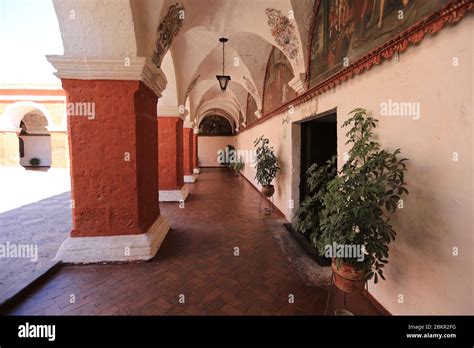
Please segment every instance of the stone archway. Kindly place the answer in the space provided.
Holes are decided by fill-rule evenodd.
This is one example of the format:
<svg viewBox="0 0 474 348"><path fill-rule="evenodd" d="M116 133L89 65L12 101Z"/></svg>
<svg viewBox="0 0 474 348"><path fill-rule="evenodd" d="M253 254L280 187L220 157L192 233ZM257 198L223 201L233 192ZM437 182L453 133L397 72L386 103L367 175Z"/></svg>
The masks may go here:
<svg viewBox="0 0 474 348"><path fill-rule="evenodd" d="M20 144L19 149L20 165L27 168L34 167L50 167L52 160L52 154L51 137L47 127L48 127L48 122L45 116L38 110L33 111L25 114L20 122L20 132L18 135Z"/></svg>
<svg viewBox="0 0 474 348"><path fill-rule="evenodd" d="M0 131L2 147L2 152L0 157L1 165L17 167L19 166L28 167L32 166L29 160L38 159L33 161L38 166L50 167L52 162L52 155L51 136L49 128L52 124L52 118L48 109L42 105L34 102L26 101L21 101L9 105L5 110L0 121Z"/></svg>

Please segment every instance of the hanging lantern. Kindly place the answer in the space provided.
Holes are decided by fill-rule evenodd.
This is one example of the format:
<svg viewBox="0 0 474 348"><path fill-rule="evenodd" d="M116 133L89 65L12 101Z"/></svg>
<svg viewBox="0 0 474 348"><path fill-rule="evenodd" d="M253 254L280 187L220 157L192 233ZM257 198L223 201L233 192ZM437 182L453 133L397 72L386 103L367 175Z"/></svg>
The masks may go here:
<svg viewBox="0 0 474 348"><path fill-rule="evenodd" d="M219 83L220 87L222 91L225 91L231 78L229 75L225 75L225 42L229 41L228 40L227 38L220 38L219 40L222 44L223 55L222 64L222 75L216 75L216 77Z"/></svg>

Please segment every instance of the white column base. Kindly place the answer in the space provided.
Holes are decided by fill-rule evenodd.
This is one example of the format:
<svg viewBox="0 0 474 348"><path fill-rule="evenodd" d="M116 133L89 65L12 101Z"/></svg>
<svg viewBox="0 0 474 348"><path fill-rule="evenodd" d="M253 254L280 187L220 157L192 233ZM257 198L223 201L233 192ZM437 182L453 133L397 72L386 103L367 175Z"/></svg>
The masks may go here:
<svg viewBox="0 0 474 348"><path fill-rule="evenodd" d="M200 168L194 168L193 171L194 174L200 174Z"/></svg>
<svg viewBox="0 0 474 348"><path fill-rule="evenodd" d="M189 194L189 190L188 190L187 186L183 185L183 187L179 190L160 190L159 193L159 201L162 202L174 202L185 201Z"/></svg>
<svg viewBox="0 0 474 348"><path fill-rule="evenodd" d="M69 237L62 243L54 260L58 260L64 263L82 264L104 262L127 262L141 260L149 260L155 256L170 228L170 224L163 215L160 215L146 233L134 235L110 236L86 237Z"/></svg>
<svg viewBox="0 0 474 348"><path fill-rule="evenodd" d="M184 175L184 183L195 183L197 178L198 177L194 174L192 175Z"/></svg>

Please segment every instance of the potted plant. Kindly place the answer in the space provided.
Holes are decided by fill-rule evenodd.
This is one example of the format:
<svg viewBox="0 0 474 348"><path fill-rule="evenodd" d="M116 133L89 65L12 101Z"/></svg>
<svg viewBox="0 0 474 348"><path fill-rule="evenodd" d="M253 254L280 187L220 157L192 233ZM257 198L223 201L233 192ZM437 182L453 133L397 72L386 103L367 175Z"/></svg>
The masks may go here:
<svg viewBox="0 0 474 348"><path fill-rule="evenodd" d="M224 166L225 164L228 168L232 168L233 167L233 163L231 159L235 156L235 148L231 145L227 145L226 148L226 156L224 162Z"/></svg>
<svg viewBox="0 0 474 348"><path fill-rule="evenodd" d="M315 163L308 168L307 173L307 185L309 192L308 196L302 201L294 217L294 225L295 231L304 237L303 243L306 245L306 249L310 249L313 256L320 266L329 266L331 263L331 259L319 255L317 243L320 235L320 217L323 206L323 201L324 197L327 192L327 184L337 175L336 159L334 155L325 165L319 166ZM302 238L298 237L298 242Z"/></svg>
<svg viewBox="0 0 474 348"><path fill-rule="evenodd" d="M254 145L256 148L256 175L255 177L262 186L262 193L267 197L271 197L275 190L273 185L271 184L276 175L280 168L278 164L278 160L274 153L273 147L269 147L269 140L262 135L254 141Z"/></svg>
<svg viewBox="0 0 474 348"><path fill-rule="evenodd" d="M39 166L41 162L42 161L38 158L34 157L30 159L29 162L31 166Z"/></svg>
<svg viewBox="0 0 474 348"><path fill-rule="evenodd" d="M363 290L367 280L374 278L374 283L378 282L379 277L384 279L383 268L388 262L389 243L395 239L396 232L390 223L390 215L397 210L402 194L408 194L405 181L406 159L398 159L400 148L392 152L381 149L379 143L375 141L373 131L377 126L378 121L367 115L366 110L358 108L349 113L350 118L342 125L351 127L347 134L347 144L351 145L347 159L335 178L329 182L323 200L323 209L320 216L320 234L316 243L321 253L331 245L348 246L362 249L362 257L349 257L344 253L333 255L332 269L336 286L345 292L359 292Z"/></svg>
<svg viewBox="0 0 474 348"><path fill-rule="evenodd" d="M244 163L240 157L232 164L236 176L239 176L241 169L242 171L244 167Z"/></svg>

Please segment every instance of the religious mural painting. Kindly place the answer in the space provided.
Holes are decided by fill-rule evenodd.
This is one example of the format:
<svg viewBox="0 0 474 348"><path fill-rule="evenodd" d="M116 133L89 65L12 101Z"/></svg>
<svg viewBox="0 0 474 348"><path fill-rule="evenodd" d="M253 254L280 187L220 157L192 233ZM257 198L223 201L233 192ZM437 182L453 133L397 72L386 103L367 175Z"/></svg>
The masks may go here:
<svg viewBox="0 0 474 348"><path fill-rule="evenodd" d="M254 99L250 93L248 93L247 96L246 115L246 126L249 126L254 123L258 120L258 117L254 113L258 110L257 105Z"/></svg>
<svg viewBox="0 0 474 348"><path fill-rule="evenodd" d="M312 35L310 62L310 87L314 86L361 58L395 38L404 31L432 13L441 9L454 0L360 0L356 1L348 0L320 0L316 3L317 9L317 16Z"/></svg>
<svg viewBox="0 0 474 348"><path fill-rule="evenodd" d="M264 115L268 114L296 97L296 92L287 84L294 76L291 65L283 52L277 48L273 47L268 60L264 89L263 111Z"/></svg>

